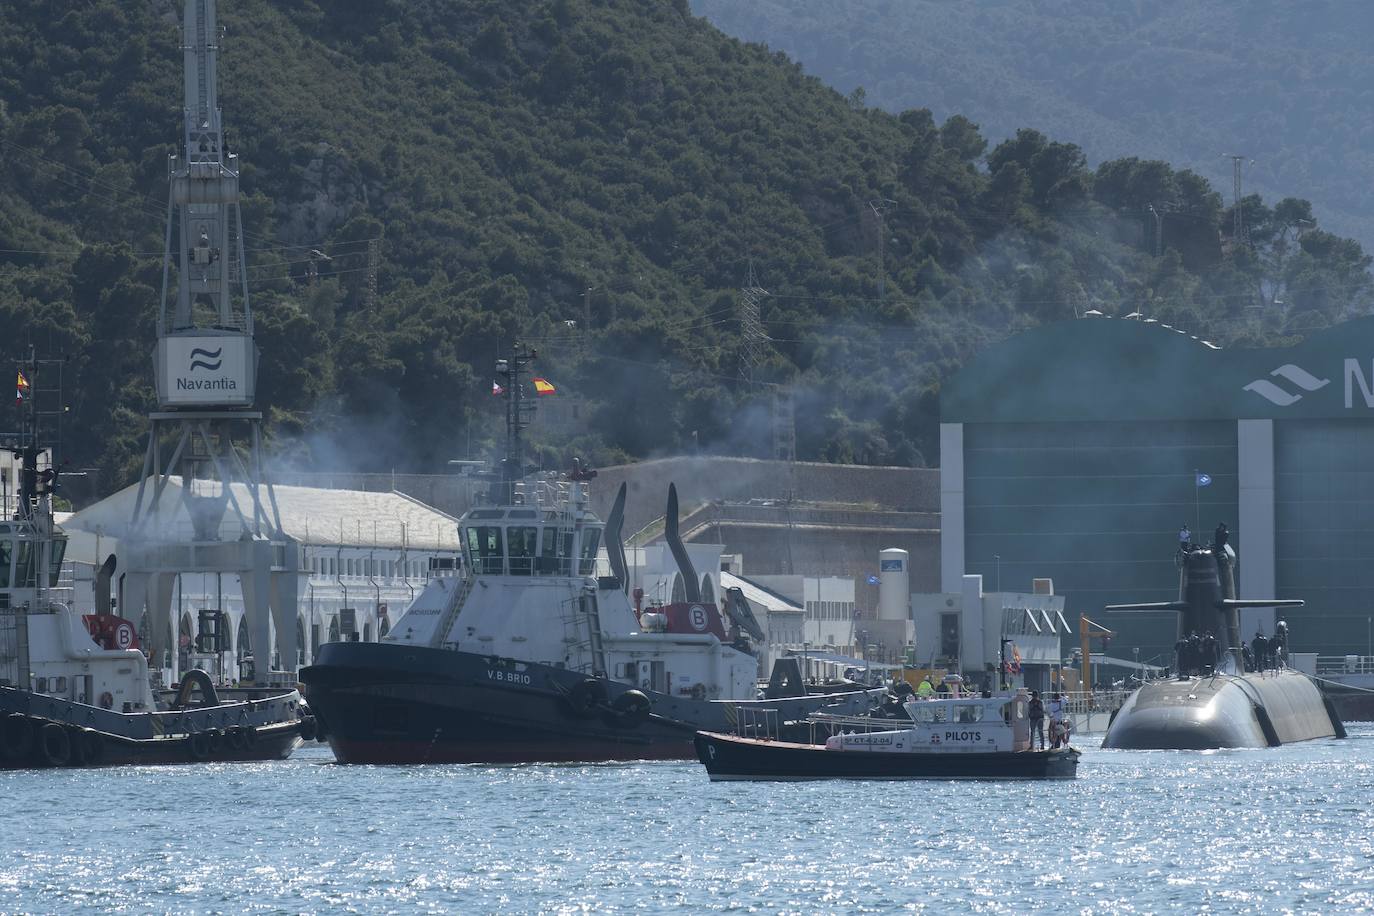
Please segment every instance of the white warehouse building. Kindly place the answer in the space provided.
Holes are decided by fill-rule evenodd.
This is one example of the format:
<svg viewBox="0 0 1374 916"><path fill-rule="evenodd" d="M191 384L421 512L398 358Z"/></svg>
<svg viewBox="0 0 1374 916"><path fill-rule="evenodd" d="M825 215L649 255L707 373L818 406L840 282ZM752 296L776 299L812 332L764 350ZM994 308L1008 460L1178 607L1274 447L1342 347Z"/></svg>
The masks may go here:
<svg viewBox="0 0 1374 916"><path fill-rule="evenodd" d="M372 641L382 638L435 571L456 569L460 552L456 519L399 492L374 492L281 486L273 487L284 535L298 547L296 664L278 657L274 645L271 670L289 670L310 663L321 642L353 639ZM238 680L253 657L239 576L225 573L184 572L177 576L171 601L177 639L159 641L179 648L151 661L169 683L190 667L203 667L225 681ZM66 558L70 564L78 610L93 614L95 572L109 554L120 555L121 540L127 535L138 488L135 484L59 521L71 539ZM165 537L190 537L191 525L177 492L168 492L162 505L177 507L166 515ZM113 581L119 615L120 569L116 566ZM179 489L180 481L173 477L168 489ZM146 629L146 619L133 621Z"/></svg>

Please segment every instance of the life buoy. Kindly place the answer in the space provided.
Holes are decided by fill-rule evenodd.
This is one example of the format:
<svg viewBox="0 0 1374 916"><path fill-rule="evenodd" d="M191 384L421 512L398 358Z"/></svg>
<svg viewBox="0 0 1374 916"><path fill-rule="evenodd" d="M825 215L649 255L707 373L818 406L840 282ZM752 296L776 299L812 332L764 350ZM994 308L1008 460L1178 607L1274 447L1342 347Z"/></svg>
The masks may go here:
<svg viewBox="0 0 1374 916"><path fill-rule="evenodd" d="M704 700L706 696L706 689L705 685L701 683L694 684L690 691L691 699L699 701Z"/></svg>
<svg viewBox="0 0 1374 916"><path fill-rule="evenodd" d="M585 718L596 715L598 708L604 705L607 699L607 692L604 684L596 679L587 678L574 685L568 692L565 697L566 704L573 715Z"/></svg>
<svg viewBox="0 0 1374 916"><path fill-rule="evenodd" d="M37 750L41 762L53 767L62 767L68 765L71 759L72 748L67 730L61 724L54 722L48 722L39 729L39 740Z"/></svg>
<svg viewBox="0 0 1374 916"><path fill-rule="evenodd" d="M35 737L35 729L30 719L22 713L15 712L6 716L0 729L0 751L6 759L15 760L27 757L33 749Z"/></svg>
<svg viewBox="0 0 1374 916"><path fill-rule="evenodd" d="M187 744L189 755L193 761L201 761L208 758L210 751L210 744L208 735L204 732L197 732L190 735L187 740Z"/></svg>
<svg viewBox="0 0 1374 916"><path fill-rule="evenodd" d="M113 695L108 691L104 691L99 698L99 703L100 707L107 710L112 709L114 700Z"/></svg>

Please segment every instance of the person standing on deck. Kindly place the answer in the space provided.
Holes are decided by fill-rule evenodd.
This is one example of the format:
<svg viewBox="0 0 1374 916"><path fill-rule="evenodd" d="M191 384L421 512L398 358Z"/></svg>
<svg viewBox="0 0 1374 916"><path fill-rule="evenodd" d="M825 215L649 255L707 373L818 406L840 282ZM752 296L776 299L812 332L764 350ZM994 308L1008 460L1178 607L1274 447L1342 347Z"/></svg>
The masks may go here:
<svg viewBox="0 0 1374 916"><path fill-rule="evenodd" d="M1040 750L1045 750L1046 746L1045 735L1045 706L1038 691L1033 691L1028 706L1027 711L1031 729L1032 745L1032 750L1035 750L1035 741L1038 736Z"/></svg>

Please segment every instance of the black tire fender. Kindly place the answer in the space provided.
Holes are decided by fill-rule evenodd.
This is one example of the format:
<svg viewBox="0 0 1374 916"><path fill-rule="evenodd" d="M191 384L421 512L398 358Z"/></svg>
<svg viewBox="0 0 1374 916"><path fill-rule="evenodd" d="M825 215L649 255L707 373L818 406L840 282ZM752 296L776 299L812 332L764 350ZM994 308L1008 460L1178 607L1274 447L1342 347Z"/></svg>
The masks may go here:
<svg viewBox="0 0 1374 916"><path fill-rule="evenodd" d="M652 712L652 702L646 694L636 689L630 689L618 695L610 705L611 714L609 717L615 726L630 729L637 728L647 722Z"/></svg>
<svg viewBox="0 0 1374 916"><path fill-rule="evenodd" d="M605 685L599 680L587 678L574 685L567 693L564 699L570 712L577 717L588 718L597 714L598 709L607 702L607 691Z"/></svg>
<svg viewBox="0 0 1374 916"><path fill-rule="evenodd" d="M103 763L105 752L105 739L99 731L84 727L80 732L80 738L86 763L92 767Z"/></svg>
<svg viewBox="0 0 1374 916"><path fill-rule="evenodd" d="M36 749L41 762L53 767L65 767L71 762L72 751L70 737L66 728L57 722L46 722L39 730L38 743Z"/></svg>

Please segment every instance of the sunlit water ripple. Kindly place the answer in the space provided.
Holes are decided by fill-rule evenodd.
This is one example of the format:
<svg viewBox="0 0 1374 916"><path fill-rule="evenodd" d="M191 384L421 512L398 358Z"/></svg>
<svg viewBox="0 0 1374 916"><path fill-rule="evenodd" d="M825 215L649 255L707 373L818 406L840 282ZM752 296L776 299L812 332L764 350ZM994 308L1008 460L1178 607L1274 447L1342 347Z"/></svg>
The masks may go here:
<svg viewBox="0 0 1374 916"><path fill-rule="evenodd" d="M1205 753L1101 751L1087 738L1078 780L1071 783L710 783L696 763L654 763L586 766L345 767L334 765L327 749L311 745L283 763L0 773L0 912L432 912L705 911L782 913L924 911L1232 912L1374 910L1374 725L1355 725L1350 740L1315 742L1269 750Z"/></svg>

